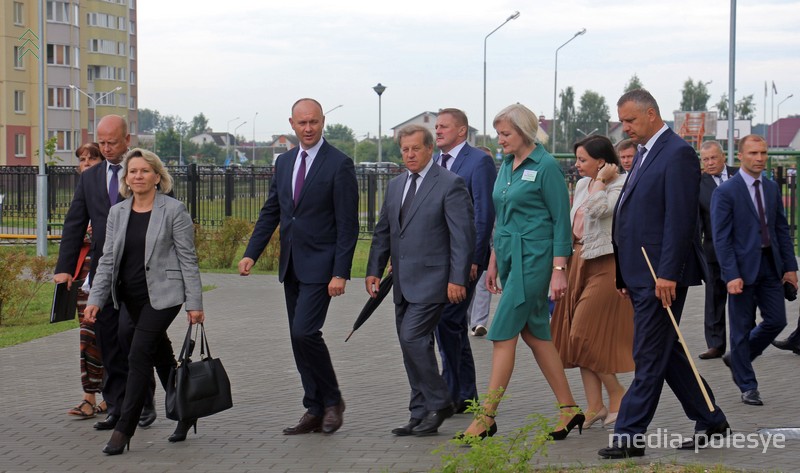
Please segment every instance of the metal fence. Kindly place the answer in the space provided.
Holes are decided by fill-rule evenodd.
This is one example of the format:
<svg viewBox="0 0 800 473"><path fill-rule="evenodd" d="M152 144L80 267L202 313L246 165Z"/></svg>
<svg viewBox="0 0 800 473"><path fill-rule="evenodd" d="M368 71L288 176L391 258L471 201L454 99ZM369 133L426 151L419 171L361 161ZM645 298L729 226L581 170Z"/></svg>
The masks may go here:
<svg viewBox="0 0 800 473"><path fill-rule="evenodd" d="M267 197L274 174L274 166L254 167L234 167L224 168L191 164L187 166L167 166L174 180L174 195L186 205L194 222L205 227L219 227L228 216L255 222ZM0 208L0 235L21 237L34 235L36 227L36 181L38 166L0 166L0 193L4 196ZM384 192L388 181L403 169L395 166L377 167L367 167L357 166L356 173L360 192L359 207L359 221L361 238L368 238L374 229L383 200ZM76 168L72 166L47 166L48 192L47 203L48 236L58 236L78 182Z"/></svg>

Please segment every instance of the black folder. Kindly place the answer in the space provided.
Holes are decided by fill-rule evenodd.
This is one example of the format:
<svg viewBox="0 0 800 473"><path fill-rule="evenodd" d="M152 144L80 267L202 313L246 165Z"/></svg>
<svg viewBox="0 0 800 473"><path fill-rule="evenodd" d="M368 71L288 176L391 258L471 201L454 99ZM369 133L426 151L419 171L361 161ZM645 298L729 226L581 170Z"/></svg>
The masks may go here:
<svg viewBox="0 0 800 473"><path fill-rule="evenodd" d="M77 309L77 300L78 292L83 282L82 280L73 280L71 288L67 289L67 283L62 283L56 284L53 300L50 318L50 323L54 323L72 320L76 317Z"/></svg>

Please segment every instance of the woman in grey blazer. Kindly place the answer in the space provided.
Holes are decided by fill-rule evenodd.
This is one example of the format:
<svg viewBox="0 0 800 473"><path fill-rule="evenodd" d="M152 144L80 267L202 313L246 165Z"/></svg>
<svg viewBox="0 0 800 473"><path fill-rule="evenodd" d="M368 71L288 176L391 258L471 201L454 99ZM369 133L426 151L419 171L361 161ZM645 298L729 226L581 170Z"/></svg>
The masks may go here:
<svg viewBox="0 0 800 473"><path fill-rule="evenodd" d="M110 209L103 255L99 263L84 316L92 322L110 295L116 308L122 303L126 305L135 328L129 356L129 371L121 415L114 432L103 452L112 455L123 453L135 431L142 410L149 377L155 367L162 384L166 386L170 370L177 363L166 331L184 304L190 324L203 323L202 290L194 244L194 230L190 216L182 203L166 195L172 189L172 179L157 155L139 148L129 151L124 160L120 174L120 193L127 198ZM175 432L169 438L170 443L184 440L190 427L196 426L196 420L179 422Z"/></svg>

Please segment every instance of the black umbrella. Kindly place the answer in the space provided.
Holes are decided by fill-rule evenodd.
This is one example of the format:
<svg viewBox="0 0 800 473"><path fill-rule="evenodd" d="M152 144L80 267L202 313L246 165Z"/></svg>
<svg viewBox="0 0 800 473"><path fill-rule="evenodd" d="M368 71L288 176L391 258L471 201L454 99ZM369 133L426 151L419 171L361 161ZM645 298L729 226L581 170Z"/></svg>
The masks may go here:
<svg viewBox="0 0 800 473"><path fill-rule="evenodd" d="M346 343L356 330L362 326L378 307L392 288L393 282L392 273L390 273L380 282L377 297L373 298L371 297L364 306L354 324L352 329L345 341Z"/></svg>

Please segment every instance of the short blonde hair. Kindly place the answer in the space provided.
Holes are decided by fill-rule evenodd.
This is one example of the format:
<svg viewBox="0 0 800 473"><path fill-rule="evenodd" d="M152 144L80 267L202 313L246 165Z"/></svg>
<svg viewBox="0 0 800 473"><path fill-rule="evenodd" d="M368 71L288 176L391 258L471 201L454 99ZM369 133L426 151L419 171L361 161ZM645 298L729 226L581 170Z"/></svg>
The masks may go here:
<svg viewBox="0 0 800 473"><path fill-rule="evenodd" d="M529 109L520 103L507 106L496 115L493 121L493 128L500 121L508 121L522 137L525 145L531 145L535 143L538 130L538 117Z"/></svg>
<svg viewBox="0 0 800 473"><path fill-rule="evenodd" d="M129 160L133 158L142 158L152 167L155 173L159 175L161 179L158 187L158 191L164 194L169 194L173 186L173 179L158 156L150 151L139 148L135 148L130 150L125 154L120 175L120 180L124 182L127 170ZM130 189L126 184L120 187L120 194L127 199L131 194Z"/></svg>

